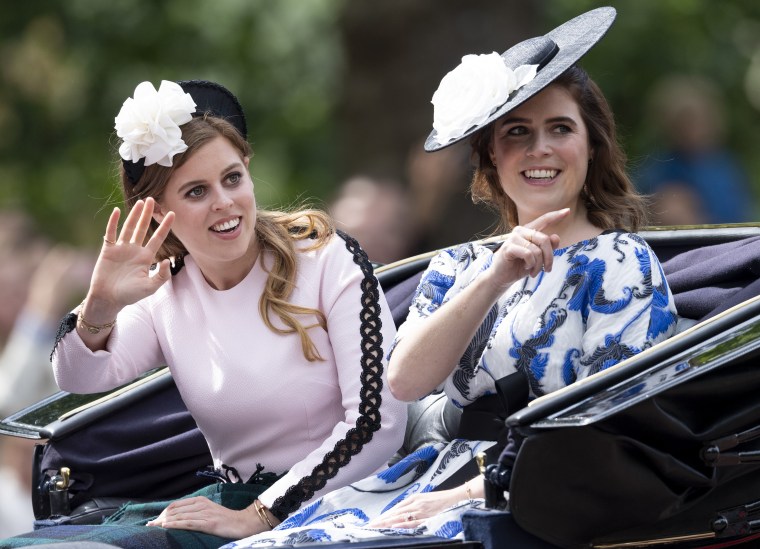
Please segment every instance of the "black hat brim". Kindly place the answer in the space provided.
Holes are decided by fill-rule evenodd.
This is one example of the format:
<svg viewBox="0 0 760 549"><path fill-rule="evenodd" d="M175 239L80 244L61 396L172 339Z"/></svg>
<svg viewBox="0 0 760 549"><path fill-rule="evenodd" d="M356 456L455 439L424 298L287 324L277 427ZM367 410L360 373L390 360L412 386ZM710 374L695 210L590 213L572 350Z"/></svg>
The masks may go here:
<svg viewBox="0 0 760 549"><path fill-rule="evenodd" d="M424 145L426 151L431 152L450 146L469 136L518 107L544 89L585 55L607 32L616 18L616 10L612 7L601 7L582 14L561 25L543 36L526 40L511 47L501 55L506 66L513 70L522 65L539 64L536 76L529 82L517 90L483 122L468 129L460 135L444 143L438 143L436 129L430 133Z"/></svg>

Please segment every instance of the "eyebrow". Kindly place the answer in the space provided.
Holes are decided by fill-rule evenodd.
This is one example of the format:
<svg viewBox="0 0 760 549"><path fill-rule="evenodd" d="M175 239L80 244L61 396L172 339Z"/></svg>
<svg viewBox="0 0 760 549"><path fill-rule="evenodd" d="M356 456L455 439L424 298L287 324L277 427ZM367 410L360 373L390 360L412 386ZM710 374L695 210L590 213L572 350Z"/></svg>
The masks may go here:
<svg viewBox="0 0 760 549"><path fill-rule="evenodd" d="M183 194L188 189L201 184L205 183L205 180L194 180L181 184L177 191L177 194ZM242 165L242 163L238 161L235 161L223 169L220 173L224 174L228 172L237 167Z"/></svg>
<svg viewBox="0 0 760 549"><path fill-rule="evenodd" d="M577 127L578 123L574 118L566 116L557 116L545 120L544 123L548 123L550 124L562 122L563 123L568 123ZM512 124L528 124L532 122L532 119L521 117L509 117L502 120L501 126Z"/></svg>

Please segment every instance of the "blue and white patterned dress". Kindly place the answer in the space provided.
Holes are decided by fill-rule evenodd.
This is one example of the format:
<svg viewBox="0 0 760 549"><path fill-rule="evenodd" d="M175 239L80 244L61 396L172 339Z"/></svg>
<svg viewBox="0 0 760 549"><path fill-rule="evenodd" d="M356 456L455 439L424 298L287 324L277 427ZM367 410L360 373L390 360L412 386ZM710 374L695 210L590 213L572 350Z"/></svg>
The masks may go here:
<svg viewBox="0 0 760 549"><path fill-rule="evenodd" d="M677 317L671 293L655 254L639 235L610 230L601 236L555 251L552 272L516 281L493 306L456 368L440 387L458 406L465 406L481 396L494 393L494 381L519 369L527 373L533 397L551 392L613 365L669 337L675 330ZM430 491L494 442L456 441L424 447L385 471L327 495L287 519L272 532L267 532L226 545L224 549L341 541L357 541L380 536L399 537L433 535L448 538L462 538L461 514L468 509L482 506L482 500L463 501L410 530L366 528L368 522L412 494ZM418 287L407 321L399 330L396 342L466 287L492 264L493 251L481 245L468 244L444 251L433 258Z"/></svg>
<svg viewBox="0 0 760 549"><path fill-rule="evenodd" d="M607 231L599 236L555 251L552 272L541 272L536 278L526 277L512 284L492 308L453 372L440 387L457 406L465 406L481 396L494 393L494 381L518 370L525 372L530 382L531 396L536 397L554 391L615 364L665 339L674 333L677 319L673 298L656 255L639 235L617 231ZM467 244L460 247L443 251L432 260L419 285L408 318L398 332L397 341L465 288L492 265L493 251L481 245Z"/></svg>
<svg viewBox="0 0 760 549"><path fill-rule="evenodd" d="M226 545L221 549L235 549L275 546L289 546L322 542L353 542L385 537L406 538L426 535L450 539L463 538L461 515L465 510L483 507L483 499L468 500L464 499L442 512L422 522L413 529L373 528L366 527L370 521L413 494L430 492L462 467L470 462L476 454L493 446L493 442L456 440L448 444L439 443L425 447L409 455L394 465L377 474L327 494L310 505L296 512L273 530L259 534Z"/></svg>

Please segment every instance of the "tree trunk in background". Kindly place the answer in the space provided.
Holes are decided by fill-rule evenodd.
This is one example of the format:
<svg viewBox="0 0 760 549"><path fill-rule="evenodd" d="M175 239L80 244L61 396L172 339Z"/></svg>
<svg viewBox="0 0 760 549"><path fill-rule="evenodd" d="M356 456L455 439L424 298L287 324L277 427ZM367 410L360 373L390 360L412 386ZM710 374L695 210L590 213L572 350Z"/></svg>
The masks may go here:
<svg viewBox="0 0 760 549"><path fill-rule="evenodd" d="M387 0L376 2L351 0L345 3L339 23L345 50L345 71L338 108L339 164L344 179L358 173L394 179L410 187L416 209L414 215L421 218L420 249L447 245L469 239L493 227L495 216L482 208L473 206L467 192L470 176L467 146L454 146L433 155L422 153L422 144L432 128L432 107L430 100L442 77L457 65L464 54L502 52L515 43L548 31L541 22L541 3L509 0ZM455 215L456 223L451 222L448 215ZM424 176L427 182L416 181Z"/></svg>

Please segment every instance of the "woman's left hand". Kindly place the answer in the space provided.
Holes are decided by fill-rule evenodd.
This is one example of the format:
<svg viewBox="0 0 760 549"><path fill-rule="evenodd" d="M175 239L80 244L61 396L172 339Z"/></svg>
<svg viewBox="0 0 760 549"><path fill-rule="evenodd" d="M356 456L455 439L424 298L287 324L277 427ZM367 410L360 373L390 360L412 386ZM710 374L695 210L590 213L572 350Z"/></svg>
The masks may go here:
<svg viewBox="0 0 760 549"><path fill-rule="evenodd" d="M367 527L376 528L415 528L426 519L435 515L463 500L467 499L463 492L463 487L457 487L449 490L421 493L412 495L369 523Z"/></svg>
<svg viewBox="0 0 760 549"><path fill-rule="evenodd" d="M215 503L204 497L193 497L174 501L154 520L148 522L145 526L150 526L197 531L231 539L239 539L268 530L258 516L253 506L239 511L229 509Z"/></svg>

